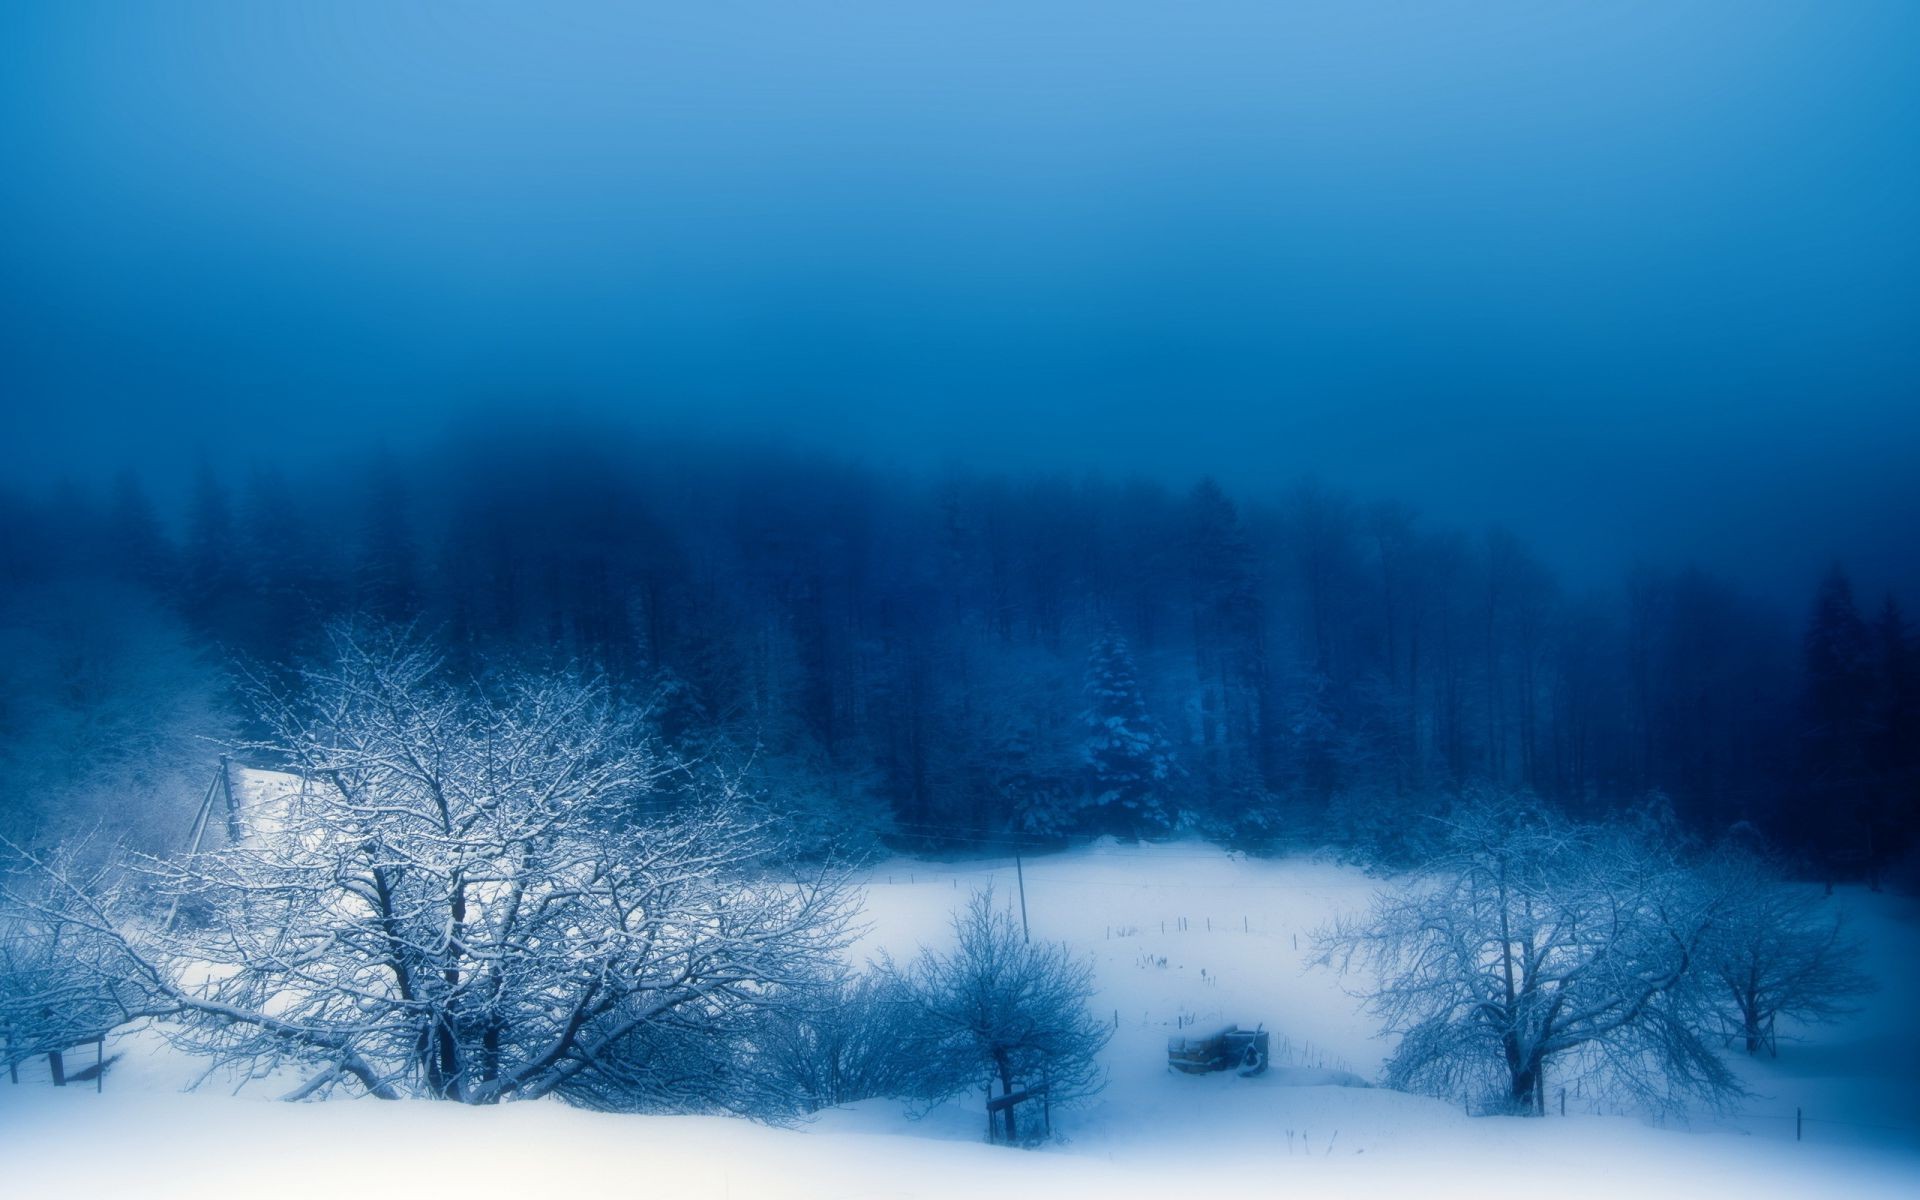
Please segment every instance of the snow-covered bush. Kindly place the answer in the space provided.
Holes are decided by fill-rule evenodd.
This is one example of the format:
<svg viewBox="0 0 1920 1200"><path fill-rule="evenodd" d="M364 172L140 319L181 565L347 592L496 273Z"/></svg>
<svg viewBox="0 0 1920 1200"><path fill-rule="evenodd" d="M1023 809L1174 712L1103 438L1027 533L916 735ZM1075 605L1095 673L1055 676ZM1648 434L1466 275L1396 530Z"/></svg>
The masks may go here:
<svg viewBox="0 0 1920 1200"><path fill-rule="evenodd" d="M797 990L763 1013L753 1035L753 1069L798 1112L804 1113L881 1096L913 1095L919 1078L919 1065L910 1055L919 1014L912 995L897 976L881 970L860 973L840 972L814 988Z"/></svg>
<svg viewBox="0 0 1920 1200"><path fill-rule="evenodd" d="M992 890L976 892L952 920L957 945L947 954L925 949L903 974L917 1012L908 1050L918 1069L917 1092L929 1099L955 1095L986 1083L998 1083L1003 1096L1044 1085L1050 1105L1094 1095L1105 1083L1095 1058L1113 1031L1087 1007L1093 991L1091 963L1074 957L1063 944L1029 942L1007 912L994 904ZM1008 1140L1020 1137L1012 1106L1003 1113Z"/></svg>

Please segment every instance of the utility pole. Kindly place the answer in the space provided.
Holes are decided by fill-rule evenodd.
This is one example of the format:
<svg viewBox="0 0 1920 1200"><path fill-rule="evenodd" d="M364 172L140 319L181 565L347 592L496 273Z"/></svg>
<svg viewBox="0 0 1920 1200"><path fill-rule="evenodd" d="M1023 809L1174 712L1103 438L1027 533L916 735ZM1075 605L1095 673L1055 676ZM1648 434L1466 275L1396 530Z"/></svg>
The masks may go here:
<svg viewBox="0 0 1920 1200"><path fill-rule="evenodd" d="M1016 850L1015 859L1022 920L1023 942L1030 943L1030 932L1028 926L1027 908L1024 887L1024 877L1021 857Z"/></svg>

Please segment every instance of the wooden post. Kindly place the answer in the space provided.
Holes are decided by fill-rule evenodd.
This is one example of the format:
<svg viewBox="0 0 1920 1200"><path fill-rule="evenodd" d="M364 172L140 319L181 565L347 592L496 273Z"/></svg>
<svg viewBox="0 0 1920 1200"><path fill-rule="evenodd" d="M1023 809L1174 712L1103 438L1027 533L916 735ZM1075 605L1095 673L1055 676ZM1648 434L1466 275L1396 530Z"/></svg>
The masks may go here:
<svg viewBox="0 0 1920 1200"><path fill-rule="evenodd" d="M1796 1142L1802 1141L1803 1123L1803 1110L1796 1106Z"/></svg>
<svg viewBox="0 0 1920 1200"><path fill-rule="evenodd" d="M190 843L187 854L189 860L197 854L210 820L211 806L215 790L225 776L226 756L222 756L222 768L220 774L209 784L191 830ZM177 913L180 897L176 894L170 904L162 931L170 931Z"/></svg>
<svg viewBox="0 0 1920 1200"><path fill-rule="evenodd" d="M1560 1114L1563 1118L1566 1114L1566 1089L1562 1087L1559 1094L1559 1102Z"/></svg>
<svg viewBox="0 0 1920 1200"><path fill-rule="evenodd" d="M95 1072L96 1094L101 1094L103 1090L104 1062L104 1036L96 1041L96 1063Z"/></svg>
<svg viewBox="0 0 1920 1200"><path fill-rule="evenodd" d="M1022 863L1020 855L1016 851L1015 858L1020 901L1023 935L1023 942L1030 942L1030 932L1028 926L1028 920Z"/></svg>
<svg viewBox="0 0 1920 1200"><path fill-rule="evenodd" d="M60 1051L51 1051L48 1055L50 1073L54 1087L64 1087L66 1083L66 1078L63 1055Z"/></svg>
<svg viewBox="0 0 1920 1200"><path fill-rule="evenodd" d="M17 1062L13 1056L14 1038L13 1030L9 1029L6 1036L6 1046L9 1066L10 1082L17 1085L19 1081L18 1076Z"/></svg>
<svg viewBox="0 0 1920 1200"><path fill-rule="evenodd" d="M230 757L224 754L220 756L219 779L226 803L226 817L230 844L237 845L241 840L242 833L239 821L237 804L231 782Z"/></svg>

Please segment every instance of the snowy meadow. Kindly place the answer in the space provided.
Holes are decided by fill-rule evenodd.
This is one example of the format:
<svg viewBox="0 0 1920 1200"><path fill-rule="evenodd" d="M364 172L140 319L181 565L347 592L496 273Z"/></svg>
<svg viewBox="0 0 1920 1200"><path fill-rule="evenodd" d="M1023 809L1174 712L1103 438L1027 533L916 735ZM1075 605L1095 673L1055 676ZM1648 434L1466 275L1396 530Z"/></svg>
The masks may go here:
<svg viewBox="0 0 1920 1200"><path fill-rule="evenodd" d="M642 1116L588 1112L550 1101L479 1110L420 1101L277 1105L284 1080L215 1077L180 1095L206 1068L143 1028L115 1034L104 1090L49 1088L42 1062L26 1064L19 1087L0 1087L0 1139L16 1195L52 1194L83 1179L101 1194L189 1196L264 1190L287 1196L336 1196L365 1180L497 1195L548 1193L559 1179L611 1195L959 1197L999 1188L1042 1189L1055 1194L1146 1196L1197 1188L1219 1195L1474 1195L1520 1176L1544 1180L1560 1195L1891 1196L1910 1194L1920 1175L1920 1099L1902 989L1882 989L1837 1023L1782 1031L1778 1058L1728 1053L1750 1094L1728 1110L1647 1119L1597 1097L1575 1096L1545 1119L1467 1116L1461 1105L1370 1086L1391 1049L1350 991L1356 982L1310 966L1312 933L1339 916L1363 911L1382 882L1355 869L1309 858L1257 859L1183 841L1158 847L1111 843L1021 861L896 859L872 866L859 886L867 925L849 958L906 957L950 940L949 917L973 889L988 888L1016 919L1021 876L1034 938L1063 941L1094 964L1093 1010L1116 1028L1099 1061L1109 1080L1098 1096L1056 1114L1058 1136L1032 1153L985 1145L983 1091L953 1097L927 1110L882 1098L831 1108L787 1129L721 1116ZM1166 1066L1167 1039L1186 1029L1261 1024L1273 1034L1272 1066L1263 1076L1177 1074ZM1920 951L1920 915L1912 901L1841 887L1828 903L1846 915L1885 978L1899 978Z"/></svg>

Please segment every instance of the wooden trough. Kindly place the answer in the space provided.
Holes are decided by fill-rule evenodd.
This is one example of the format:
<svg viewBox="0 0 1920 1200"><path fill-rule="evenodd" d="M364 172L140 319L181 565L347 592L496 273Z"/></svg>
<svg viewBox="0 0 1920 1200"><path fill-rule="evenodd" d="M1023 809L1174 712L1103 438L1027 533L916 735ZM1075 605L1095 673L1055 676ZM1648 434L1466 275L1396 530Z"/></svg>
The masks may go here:
<svg viewBox="0 0 1920 1200"><path fill-rule="evenodd" d="M1270 1035L1262 1028L1249 1031L1230 1025L1208 1036L1173 1036L1168 1038L1168 1062L1170 1068L1192 1075L1236 1069L1242 1077L1251 1077L1265 1072L1269 1064Z"/></svg>

